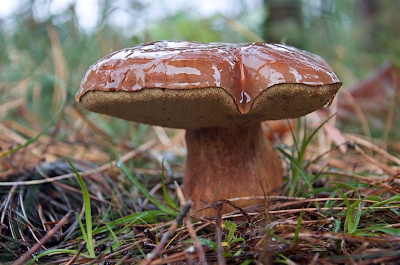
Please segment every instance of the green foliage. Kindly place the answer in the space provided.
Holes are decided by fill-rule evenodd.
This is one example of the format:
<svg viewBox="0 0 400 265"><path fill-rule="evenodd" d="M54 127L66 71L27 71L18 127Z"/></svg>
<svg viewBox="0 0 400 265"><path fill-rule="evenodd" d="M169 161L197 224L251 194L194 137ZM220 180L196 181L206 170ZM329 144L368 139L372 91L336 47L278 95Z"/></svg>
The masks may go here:
<svg viewBox="0 0 400 265"><path fill-rule="evenodd" d="M81 187L83 195L84 206L85 220L86 227L84 227L82 222L77 213L76 214L77 219L79 223L84 240L86 242L86 246L90 257L94 259L95 255L93 243L93 238L92 221L91 206L90 195L88 190L82 178L72 163L68 160L68 162L74 172Z"/></svg>
<svg viewBox="0 0 400 265"><path fill-rule="evenodd" d="M225 232L225 237L222 243L222 246L224 250L224 256L228 258L231 257L236 257L240 255L244 249L240 247L233 254L231 251L232 247L236 244L245 242L245 239L241 237L236 237L235 234L237 231L237 224L231 221L227 220L224 223L223 227L225 228L226 234ZM205 246L211 249L215 252L217 253L218 249L217 247L217 243L213 240L206 238L200 238L202 237L198 238L198 239L201 245ZM192 243L194 243L193 242L192 238L186 242ZM243 264L248 264L246 260Z"/></svg>
<svg viewBox="0 0 400 265"><path fill-rule="evenodd" d="M312 183L320 176L317 173L315 176L311 175L307 172L307 168L309 165L310 161L305 161L304 158L308 147L316 134L329 119L320 124L317 128L313 129L309 135L308 133L308 129L305 118L298 118L297 121L297 125L296 134L293 134L294 144L290 149L289 147L290 153L283 148L279 146L277 148L290 162L292 175L292 179L289 186L288 195L291 196L298 196L304 192L304 190L308 188L309 192L312 194L314 189ZM300 181L301 180L306 184L302 184L298 181ZM300 136L302 138L299 142Z"/></svg>
<svg viewBox="0 0 400 265"><path fill-rule="evenodd" d="M77 250L59 249L49 249L51 250L47 250L40 253L28 262L27 261L26 265L35 264L41 258L48 256L60 254L65 254L74 255L78 253L78 251ZM90 257L84 254L80 254L84 257L88 258Z"/></svg>
<svg viewBox="0 0 400 265"><path fill-rule="evenodd" d="M355 202L351 203L350 202L347 197L341 189L337 188L337 190L340 195L345 203L347 209L346 210L346 216L344 226L344 232L351 234L353 234L357 231L361 216L362 211L361 210L361 205L362 198L361 200L360 195L357 190L350 185L344 184L340 184L341 187L344 187L349 188L355 192L358 196L358 198Z"/></svg>
<svg viewBox="0 0 400 265"><path fill-rule="evenodd" d="M164 159L162 162L162 173L161 177L162 189L164 197L164 199L168 205L174 209L178 209L177 205L175 204L169 195L167 191L167 189L165 183L165 178L164 171L165 173L164 163Z"/></svg>
<svg viewBox="0 0 400 265"><path fill-rule="evenodd" d="M130 172L124 164L120 160L117 165L132 182L133 185L140 190L145 197L161 210L166 213L171 215L172 216L176 216L178 215L178 211L168 207L161 203L155 198L149 192L137 178L132 174Z"/></svg>
<svg viewBox="0 0 400 265"><path fill-rule="evenodd" d="M240 237L236 237L235 235L237 227L237 224L228 220L227 219L224 223L224 226L227 231L226 235L225 236L225 241L222 243L225 248L227 248L227 250L230 250L232 245L236 243L245 242L245 240L244 239Z"/></svg>
<svg viewBox="0 0 400 265"><path fill-rule="evenodd" d="M295 230L295 234L293 238L293 242L295 245L298 241L300 231L301 227L301 225L303 218L303 210L300 214L299 219L298 217L297 225Z"/></svg>
<svg viewBox="0 0 400 265"><path fill-rule="evenodd" d="M217 245L215 241L210 239L204 238L200 238L198 239L201 245L208 247L214 251L216 254L217 252ZM241 248L234 253L232 253L226 250L224 250L224 253L223 253L226 258L233 257L240 255L243 249ZM187 241L190 242L194 242L191 240Z"/></svg>
<svg viewBox="0 0 400 265"><path fill-rule="evenodd" d="M357 235L370 236L381 236L382 234L391 235L399 237L400 235L400 229L398 228L385 227L384 225L374 225L364 228L358 229L357 234ZM374 233L371 233L371 231L374 231Z"/></svg>
<svg viewBox="0 0 400 265"><path fill-rule="evenodd" d="M93 234L97 234L102 233L120 226L124 226L129 227L130 225L141 224L151 223L155 223L160 219L158 218L164 216L168 216L164 211L158 210L148 210L146 211L129 214L117 219L107 222L107 225L103 226L99 226L97 227L93 230Z"/></svg>

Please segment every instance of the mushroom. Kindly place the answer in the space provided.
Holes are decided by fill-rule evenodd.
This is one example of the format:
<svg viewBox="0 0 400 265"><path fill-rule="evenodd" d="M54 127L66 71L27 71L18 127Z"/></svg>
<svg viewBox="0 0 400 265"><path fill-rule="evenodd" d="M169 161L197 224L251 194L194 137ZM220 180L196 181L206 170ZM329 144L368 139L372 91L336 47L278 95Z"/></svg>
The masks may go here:
<svg viewBox="0 0 400 265"><path fill-rule="evenodd" d="M281 158L262 131L261 121L294 118L302 116L330 104L341 85L340 81L323 59L316 55L285 45L261 43L239 44L217 43L200 43L180 41L159 41L139 45L118 51L106 56L90 67L82 81L76 99L86 109L132 121L161 126L186 129L187 158L183 189L185 195L193 200L195 209L217 200L243 197L279 194L282 185L283 175ZM257 203L248 199L236 204L243 207Z"/></svg>

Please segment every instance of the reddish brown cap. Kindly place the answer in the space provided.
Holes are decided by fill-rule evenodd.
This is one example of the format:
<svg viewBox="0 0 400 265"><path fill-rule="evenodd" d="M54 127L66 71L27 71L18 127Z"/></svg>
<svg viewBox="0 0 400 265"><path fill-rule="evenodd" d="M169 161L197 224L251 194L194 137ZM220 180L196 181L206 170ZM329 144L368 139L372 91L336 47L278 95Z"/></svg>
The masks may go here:
<svg viewBox="0 0 400 265"><path fill-rule="evenodd" d="M260 121L299 117L323 107L331 101L341 85L340 81L323 59L316 55L289 46L263 43L242 44L177 42L160 41L139 45L121 50L108 55L90 67L81 83L81 87L76 96L76 100L89 110L143 123L179 128L194 129L205 127L221 127L244 126Z"/></svg>

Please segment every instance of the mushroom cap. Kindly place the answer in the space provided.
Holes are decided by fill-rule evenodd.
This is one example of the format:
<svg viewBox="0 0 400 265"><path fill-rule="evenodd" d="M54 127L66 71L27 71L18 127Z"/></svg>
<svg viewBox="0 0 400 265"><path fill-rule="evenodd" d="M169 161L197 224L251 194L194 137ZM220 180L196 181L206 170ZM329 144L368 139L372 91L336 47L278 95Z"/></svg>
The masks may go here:
<svg viewBox="0 0 400 265"><path fill-rule="evenodd" d="M341 82L324 60L319 56L286 45L262 43L239 44L217 43L200 43L181 41L159 41L139 45L118 51L106 56L91 66L82 81L76 99L88 110L142 123L176 128L195 129L206 127L223 127L246 126L256 122L299 117L328 105L332 100L341 86Z"/></svg>

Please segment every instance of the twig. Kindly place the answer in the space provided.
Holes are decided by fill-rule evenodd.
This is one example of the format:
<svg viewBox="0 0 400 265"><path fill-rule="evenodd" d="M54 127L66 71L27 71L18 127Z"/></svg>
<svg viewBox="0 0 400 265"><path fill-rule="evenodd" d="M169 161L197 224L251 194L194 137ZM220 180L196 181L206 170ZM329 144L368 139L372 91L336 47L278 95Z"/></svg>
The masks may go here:
<svg viewBox="0 0 400 265"><path fill-rule="evenodd" d="M394 170L389 166L385 164L379 162L375 160L375 159L364 153L365 152L354 143L349 143L348 146L349 147L353 149L364 158L369 162L379 167L380 168L386 173L393 176L399 173L398 171Z"/></svg>
<svg viewBox="0 0 400 265"><path fill-rule="evenodd" d="M163 249L169 242L169 241L173 236L175 232L178 227L182 222L184 217L186 216L190 209L192 205L190 202L184 205L181 210L180 214L177 216L172 224L165 234L162 237L160 242L157 246L151 253L147 254L147 258L140 263L142 265L149 265L154 258L160 254Z"/></svg>
<svg viewBox="0 0 400 265"><path fill-rule="evenodd" d="M317 232L300 232L298 235L299 238L304 238L302 239L308 238L329 239L342 240L350 242L360 242L379 243L383 243L385 244L391 242L398 242L400 239L400 237L396 236L384 236L380 237L372 236L356 236L348 234L328 232L319 233ZM281 236L284 238L293 238L295 235L295 233L288 233Z"/></svg>
<svg viewBox="0 0 400 265"><path fill-rule="evenodd" d="M207 261L203 248L200 243L198 239L197 235L189 218L185 218L185 223L189 234L193 241L195 247L200 259L201 264L206 265L207 265ZM181 205L185 205L186 203L184 196L180 187L176 181L174 181L174 183L179 200Z"/></svg>
<svg viewBox="0 0 400 265"><path fill-rule="evenodd" d="M29 251L28 251L23 255L16 261L12 264L17 265L23 265L27 259L31 256L40 248L52 237L53 237L58 230L68 221L73 212L71 209L54 227L40 240L40 241L31 247Z"/></svg>
<svg viewBox="0 0 400 265"><path fill-rule="evenodd" d="M217 239L217 256L218 264L222 265L226 265L226 260L225 260L223 248L222 243L222 236L221 227L223 203L220 201L218 201L211 206L217 210L216 223L216 227L215 227Z"/></svg>
<svg viewBox="0 0 400 265"><path fill-rule="evenodd" d="M251 222L251 218L246 211L242 208L238 206L234 203L233 204L232 200L220 200L220 202L226 203L228 204L237 210L239 210L243 216L246 220L246 222L250 224ZM265 199L266 199L265 195L264 198ZM266 201L267 203L267 200Z"/></svg>
<svg viewBox="0 0 400 265"><path fill-rule="evenodd" d="M367 148L384 157L389 160L390 160L398 165L400 165L400 159L393 155L392 155L382 148L378 146L370 141L364 139L358 136L351 134L345 134L346 138L347 138L352 141L359 145L361 145Z"/></svg>
<svg viewBox="0 0 400 265"><path fill-rule="evenodd" d="M133 243L128 244L124 245L117 249L114 249L113 252L109 253L101 258L99 261L106 261L115 257L115 256L122 255L124 255L122 254L128 252L131 250L135 247L137 247L139 250L141 245L142 246L147 240L143 239L140 240L136 241Z"/></svg>
<svg viewBox="0 0 400 265"><path fill-rule="evenodd" d="M74 263L79 256L82 252L86 246L86 242L83 241L79 246L78 250L77 251L73 256L65 265L70 265L74 264Z"/></svg>
<svg viewBox="0 0 400 265"><path fill-rule="evenodd" d="M335 201L339 201L339 202L343 201L343 198L336 198L332 197L334 198L315 198L305 199L297 201L293 201L282 203L276 204L269 206L269 211L287 207L292 207L299 204L309 203L318 202ZM367 203L365 202L374 204L378 202L374 200L362 199L362 202ZM356 201L359 199L353 198L346 198L350 201ZM309 208L304 208L307 209L311 209ZM334 208L330 208L328 209L332 209ZM318 208L321 209L323 208Z"/></svg>
<svg viewBox="0 0 400 265"><path fill-rule="evenodd" d="M330 211L344 211L348 210L348 208L343 206L344 207L332 207L312 208L307 208L295 209L279 210L269 211L270 214L283 214L294 213L298 213L302 211L307 212L311 212ZM381 210L394 209L398 209L399 207L398 205L395 205L391 206L385 206L371 207L365 206L367 207L360 207L361 210Z"/></svg>
<svg viewBox="0 0 400 265"><path fill-rule="evenodd" d="M395 181L397 180L392 178L394 177L390 177L385 175L366 175L361 176L354 173L349 173L338 171L331 170L321 171L322 174L336 176L343 177L354 178L368 183L372 183L379 182L379 183L384 182L388 182L393 180Z"/></svg>

